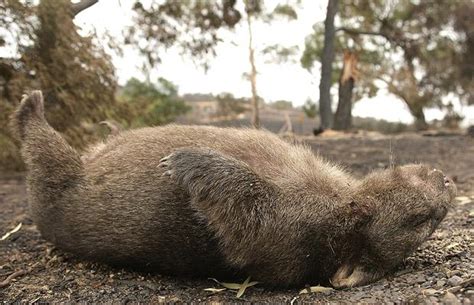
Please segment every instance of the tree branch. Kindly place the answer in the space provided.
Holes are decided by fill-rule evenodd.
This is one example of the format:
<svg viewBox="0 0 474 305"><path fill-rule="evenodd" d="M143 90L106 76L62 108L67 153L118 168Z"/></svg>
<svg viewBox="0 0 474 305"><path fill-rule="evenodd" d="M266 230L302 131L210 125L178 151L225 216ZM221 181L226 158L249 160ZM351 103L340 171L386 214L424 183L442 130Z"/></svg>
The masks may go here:
<svg viewBox="0 0 474 305"><path fill-rule="evenodd" d="M92 6L98 2L98 0L81 0L80 2L74 3L71 4L71 8L73 16L75 16L84 10Z"/></svg>
<svg viewBox="0 0 474 305"><path fill-rule="evenodd" d="M383 37L389 41L391 41L391 37L386 34L381 32L369 31L364 31L351 28L343 27L341 27L336 29L336 32L341 31L353 35L363 35L378 36Z"/></svg>

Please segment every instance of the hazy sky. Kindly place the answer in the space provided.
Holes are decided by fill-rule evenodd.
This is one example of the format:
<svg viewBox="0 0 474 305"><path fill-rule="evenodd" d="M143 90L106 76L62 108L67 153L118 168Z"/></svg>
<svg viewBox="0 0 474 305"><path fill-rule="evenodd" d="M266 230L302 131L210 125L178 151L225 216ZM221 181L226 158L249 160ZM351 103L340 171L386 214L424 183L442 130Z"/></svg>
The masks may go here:
<svg viewBox="0 0 474 305"><path fill-rule="evenodd" d="M312 31L313 23L324 21L327 0L302 0L302 9L298 10L298 20L294 22L279 22L270 24L256 23L254 29L254 39L257 51L266 46L277 43L287 46L298 45L300 50L295 62L282 64L266 63L261 55L257 52L257 68L259 72L257 80L258 92L267 102L283 99L292 101L294 105L302 105L308 97L317 100L319 95L319 64L310 72L302 68L299 62L299 56L303 50L305 37ZM170 80L178 86L180 93L214 93L229 92L237 96L250 96L250 84L243 78L243 74L249 70L247 42L248 42L248 33L244 22L226 37L226 41L217 47L217 56L209 61L210 69L206 72L187 58L180 56L178 50L172 49L162 55L162 64L151 73L152 80L160 76ZM75 19L76 24L83 28L86 32L94 28L100 34L107 31L114 36L121 37L125 26L132 24L131 6L135 0L102 0L97 4L78 15ZM358 101L354 106L353 114L357 116L381 118L391 121L412 122L412 118L403 102L383 90L375 98ZM119 81L123 85L130 77L145 78L140 71L141 58L133 48L127 47L123 57L114 56L113 60L117 70ZM427 120L443 118L443 114L437 108L426 111ZM461 112L469 118L470 123L474 123L474 107L464 107ZM333 104L337 103L337 98L333 98ZM277 2L266 1L267 5Z"/></svg>

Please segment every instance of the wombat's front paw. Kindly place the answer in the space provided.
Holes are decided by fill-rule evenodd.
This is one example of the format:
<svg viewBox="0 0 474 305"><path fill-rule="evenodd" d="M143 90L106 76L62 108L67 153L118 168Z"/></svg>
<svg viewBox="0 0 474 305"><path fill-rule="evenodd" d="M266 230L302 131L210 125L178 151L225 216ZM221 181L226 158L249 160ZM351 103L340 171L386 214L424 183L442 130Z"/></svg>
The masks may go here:
<svg viewBox="0 0 474 305"><path fill-rule="evenodd" d="M169 177L179 185L187 190L195 196L208 196L212 190L228 188L234 185L236 180L244 180L255 179L253 173L246 168L245 165L232 158L226 156L218 152L208 148L181 148L160 160L159 167L163 169L163 176Z"/></svg>
<svg viewBox="0 0 474 305"><path fill-rule="evenodd" d="M200 178L204 178L203 172L209 171L214 163L216 153L209 150L189 148L183 148L176 151L165 157L160 160L159 167L164 169L163 176L169 177L184 186L190 183L196 184Z"/></svg>
<svg viewBox="0 0 474 305"><path fill-rule="evenodd" d="M164 169L163 176L175 177L173 175L174 171L172 167L172 163L173 155L174 153L171 154L161 159L160 160L159 167L163 168Z"/></svg>

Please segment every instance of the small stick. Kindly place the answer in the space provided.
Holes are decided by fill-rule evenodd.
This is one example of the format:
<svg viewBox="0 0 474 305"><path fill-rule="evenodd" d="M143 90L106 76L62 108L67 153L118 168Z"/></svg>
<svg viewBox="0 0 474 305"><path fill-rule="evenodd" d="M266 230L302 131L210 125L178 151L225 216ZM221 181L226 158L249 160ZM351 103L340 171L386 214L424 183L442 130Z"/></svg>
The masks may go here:
<svg viewBox="0 0 474 305"><path fill-rule="evenodd" d="M22 270L15 272L9 275L4 281L0 282L0 288L3 288L9 285L11 281L17 277L24 275L28 273L28 271Z"/></svg>

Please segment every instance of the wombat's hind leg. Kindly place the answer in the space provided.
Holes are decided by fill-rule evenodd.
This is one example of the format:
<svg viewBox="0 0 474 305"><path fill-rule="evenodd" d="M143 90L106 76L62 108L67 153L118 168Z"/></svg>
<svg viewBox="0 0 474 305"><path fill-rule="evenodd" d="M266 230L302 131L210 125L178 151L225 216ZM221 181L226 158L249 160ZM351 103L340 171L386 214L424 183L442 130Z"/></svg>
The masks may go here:
<svg viewBox="0 0 474 305"><path fill-rule="evenodd" d="M29 171L30 188L32 187L41 192L64 189L66 186L75 184L76 179L83 176L83 167L79 155L47 122L44 115L44 110L43 97L41 91L33 91L32 93L24 97L17 109L14 113L10 122L14 133L16 133L21 143L21 153Z"/></svg>
<svg viewBox="0 0 474 305"><path fill-rule="evenodd" d="M44 106L42 92L37 90L32 92L28 95L24 95L17 110L13 113L11 122L11 126L12 130L20 140L23 140L25 136L25 131L29 122L32 120L45 120L44 115Z"/></svg>

